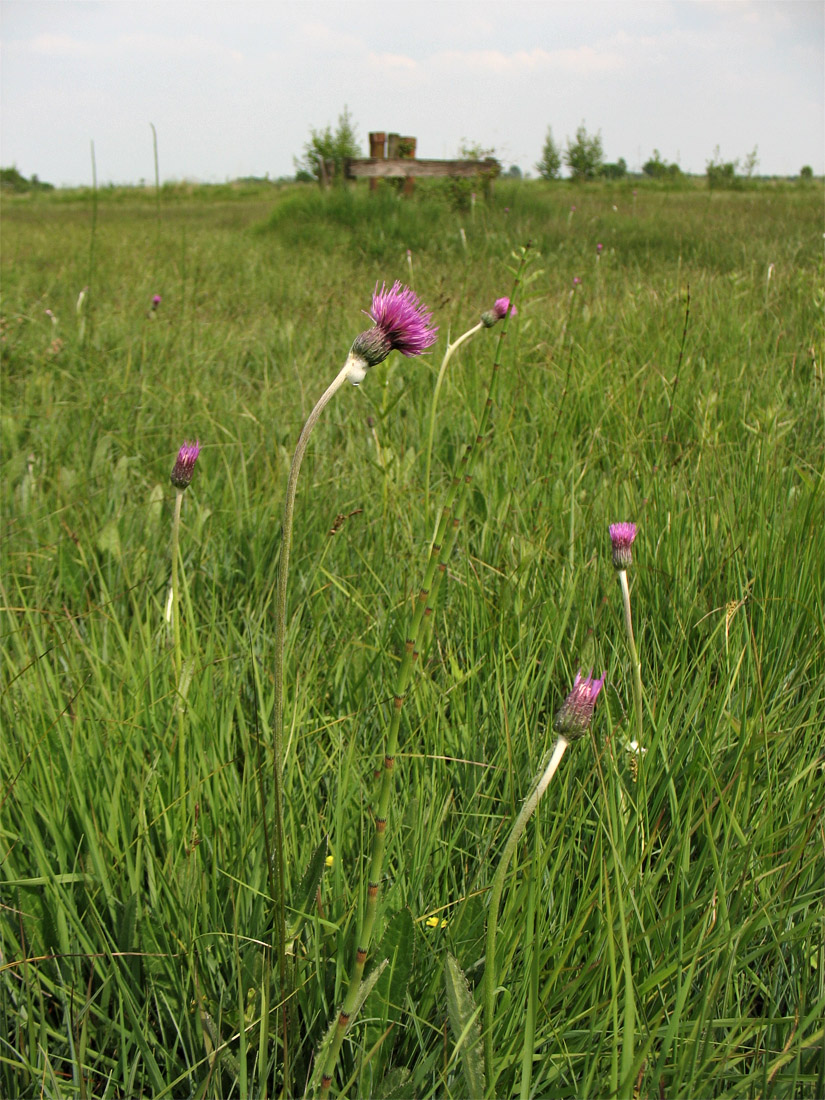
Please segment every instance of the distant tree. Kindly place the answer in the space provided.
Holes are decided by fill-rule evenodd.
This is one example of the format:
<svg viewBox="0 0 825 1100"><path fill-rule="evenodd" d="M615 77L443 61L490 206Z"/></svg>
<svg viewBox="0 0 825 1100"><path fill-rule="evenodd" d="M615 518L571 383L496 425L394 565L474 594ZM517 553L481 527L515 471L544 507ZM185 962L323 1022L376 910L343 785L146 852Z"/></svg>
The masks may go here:
<svg viewBox="0 0 825 1100"><path fill-rule="evenodd" d="M519 166L513 164L508 170L506 174L508 178L517 179L522 179L522 172Z"/></svg>
<svg viewBox="0 0 825 1100"><path fill-rule="evenodd" d="M559 177L562 161L561 151L554 141L551 128L548 127L547 133L540 161L535 165L541 179L552 180Z"/></svg>
<svg viewBox="0 0 825 1100"><path fill-rule="evenodd" d="M743 167L745 176L747 179L751 179L759 162L758 157L758 146L754 146L753 150L746 156Z"/></svg>
<svg viewBox="0 0 825 1100"><path fill-rule="evenodd" d="M491 200L494 180L501 174L501 166L495 155L495 150L492 146L488 148L464 138L458 147L458 158L484 162L477 172L475 179L467 178L463 179L451 178L444 182L452 205L457 209L468 209L471 204L471 197L478 187L487 201Z"/></svg>
<svg viewBox="0 0 825 1100"><path fill-rule="evenodd" d="M652 155L642 167L643 173L651 178L658 179L663 177L667 171L667 164L663 159L658 149L654 149Z"/></svg>
<svg viewBox="0 0 825 1100"><path fill-rule="evenodd" d="M477 160L481 161L495 158L495 148L484 148L479 142L472 142L463 137L458 149L458 155L460 159Z"/></svg>
<svg viewBox="0 0 825 1100"><path fill-rule="evenodd" d="M714 189L732 189L742 185L737 178L736 173L738 166L738 160L726 162L722 162L719 146L716 145L712 159L706 165L706 172L709 188Z"/></svg>
<svg viewBox="0 0 825 1100"><path fill-rule="evenodd" d="M603 164L600 171L600 175L606 179L623 179L627 174L627 165L624 158L620 158L616 163L607 163Z"/></svg>
<svg viewBox="0 0 825 1100"><path fill-rule="evenodd" d="M809 181L813 179L813 168L809 165L804 165L801 169L799 175L800 179L804 180Z"/></svg>
<svg viewBox="0 0 825 1100"><path fill-rule="evenodd" d="M0 168L0 186L5 190L22 193L33 191L49 191L54 190L54 185L39 180L37 174L33 174L31 178L27 180L18 170L15 165L10 168Z"/></svg>
<svg viewBox="0 0 825 1100"><path fill-rule="evenodd" d="M675 179L682 175L680 167L675 163L669 163L663 159L658 149L654 149L652 154L648 161L642 166L642 170L645 175L651 178L660 180Z"/></svg>
<svg viewBox="0 0 825 1100"><path fill-rule="evenodd" d="M312 129L310 138L304 147L303 159L294 158L297 179L309 177L323 183L343 180L344 160L360 156L360 149L355 128L347 106L345 106L343 112L339 115L337 129L333 132L329 125L322 130Z"/></svg>
<svg viewBox="0 0 825 1100"><path fill-rule="evenodd" d="M583 123L577 130L574 141L567 139L567 146L564 156L564 162L570 169L572 178L577 181L585 181L597 178L603 165L603 152L602 141L600 133L589 136Z"/></svg>

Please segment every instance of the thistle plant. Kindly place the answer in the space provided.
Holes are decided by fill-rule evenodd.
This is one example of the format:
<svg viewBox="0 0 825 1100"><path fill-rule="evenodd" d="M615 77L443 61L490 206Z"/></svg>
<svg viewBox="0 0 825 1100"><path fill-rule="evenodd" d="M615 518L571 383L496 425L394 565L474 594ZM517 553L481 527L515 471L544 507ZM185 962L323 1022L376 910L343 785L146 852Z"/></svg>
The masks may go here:
<svg viewBox="0 0 825 1100"><path fill-rule="evenodd" d="M483 980L484 1042L486 1078L489 1083L493 1083L493 1023L497 983L496 950L496 936L501 895L510 862L529 820L550 783L569 744L583 737L589 728L596 700L605 680L605 674L595 681L591 670L585 678L579 669L574 680L573 687L555 716L553 727L558 737L546 757L514 824L503 850L493 877L487 918L485 962Z"/></svg>
<svg viewBox="0 0 825 1100"><path fill-rule="evenodd" d="M506 317L517 315L517 310L506 296L496 300L492 308L482 313L480 321L464 333L455 341L448 344L439 370L431 404L425 467L425 515L429 515L431 461L433 445L436 413L440 393L448 364L455 351L483 328L491 328Z"/></svg>
<svg viewBox="0 0 825 1100"><path fill-rule="evenodd" d="M499 300L503 320L486 398L475 438L468 446L455 471L432 543L422 585L416 599L396 679L391 714L386 733L384 759L376 811L365 904L360 918L356 951L349 974L347 990L337 1018L331 1023L318 1054L316 1075L319 1079L321 1100L328 1097L344 1036L369 989L370 978L363 980L377 914L389 823L394 771L403 706L414 668L428 644L433 611L463 517L475 462L488 427L496 390L508 319L515 311L511 303L522 284L529 245L519 251L520 261L511 298ZM483 319L466 337L486 325Z"/></svg>
<svg viewBox="0 0 825 1100"><path fill-rule="evenodd" d="M275 649L273 737L275 814L275 848L278 903L277 922L282 990L285 984L285 877L282 782L283 778L283 686L288 574L298 476L310 435L326 405L346 381L358 386L370 368L379 364L395 349L407 357L415 357L426 351L436 341L438 328L431 324L432 316L413 291L396 281L389 290L383 283L379 292L377 283L368 315L374 324L355 338L344 365L316 403L301 431L292 460L287 483L275 610ZM285 1041L284 1050L284 1081L288 1092L289 1068Z"/></svg>
<svg viewBox="0 0 825 1100"><path fill-rule="evenodd" d="M283 702L283 673L288 574L298 476L310 435L326 405L346 381L358 386L371 367L380 364L394 349L409 357L420 355L436 341L438 327L431 325L432 317L413 292L396 281L388 291L383 283L380 292L376 285L369 314L375 324L355 338L343 367L318 400L302 428L293 457L287 482L275 614L275 694L273 732L278 808L278 821L282 820L280 810L280 781L282 774Z"/></svg>
<svg viewBox="0 0 825 1100"><path fill-rule="evenodd" d="M633 630L627 570L632 563L632 545L637 533L636 525L631 522L621 522L610 525L609 530L612 545L613 563L616 570L622 594L625 625L632 667L632 683L637 731L636 741L641 754L643 742L643 698L640 663Z"/></svg>
<svg viewBox="0 0 825 1100"><path fill-rule="evenodd" d="M169 479L175 489L175 499L172 530L172 554L170 595L167 607L167 621L171 620L174 651L174 668L177 694L176 710L178 717L178 733L177 740L180 793L181 805L184 806L186 791L186 770L185 727L182 704L187 688L183 669L180 618L180 599L178 573L180 521L183 495L191 483L196 462L200 452L200 441L193 442L185 441L180 448Z"/></svg>

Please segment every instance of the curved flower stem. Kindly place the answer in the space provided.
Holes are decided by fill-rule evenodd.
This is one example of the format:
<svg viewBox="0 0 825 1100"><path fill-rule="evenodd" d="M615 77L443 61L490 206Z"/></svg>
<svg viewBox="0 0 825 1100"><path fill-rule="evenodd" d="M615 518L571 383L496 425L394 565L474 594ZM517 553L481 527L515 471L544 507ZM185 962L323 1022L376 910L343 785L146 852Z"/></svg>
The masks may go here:
<svg viewBox="0 0 825 1100"><path fill-rule="evenodd" d="M277 889L276 923L278 936L283 1045L283 1076L285 1095L289 1095L289 1069L287 1035L286 984L286 926L283 800L283 693L288 574L298 476L310 435L325 407L350 374L349 360L319 399L305 423L298 440L289 472L285 500L281 550L275 606L275 633L273 740L273 758L275 813L274 825Z"/></svg>
<svg viewBox="0 0 825 1100"><path fill-rule="evenodd" d="M443 358L436 383L431 404L425 467L425 517L429 517L430 495L430 475L436 413L440 392L449 361L456 350L465 342L484 327L483 321L479 323L460 336L454 343L448 345Z"/></svg>
<svg viewBox="0 0 825 1100"><path fill-rule="evenodd" d="M492 881L487 923L485 962L483 978L484 1042L486 1076L488 1085L493 1086L493 1020L497 973L495 961L495 946L500 900L509 864L528 822L554 775L569 744L565 737L559 735L551 752L550 759L524 803L505 845Z"/></svg>
<svg viewBox="0 0 825 1100"><path fill-rule="evenodd" d="M359 994L375 924L384 860L395 760L398 744L402 709L414 666L427 644L432 611L463 514L474 465L490 420L510 313L507 314L501 328L488 391L475 438L467 447L452 481L431 547L423 583L417 597L396 680L392 713L386 736L383 772L376 813L365 908L358 936L356 954L349 976L347 989L334 1032L325 1056L320 1086L321 1100L328 1098L343 1039L359 1001ZM523 250L510 301L516 299L527 261L528 244Z"/></svg>
<svg viewBox="0 0 825 1100"><path fill-rule="evenodd" d="M178 569L180 526L183 490L176 488L172 530L171 605L174 657L175 689L180 693L182 678L182 655ZM185 722L181 697L178 693L175 703L175 710L177 714L177 745L179 790L182 818L182 837L185 845L186 841L186 775Z"/></svg>
<svg viewBox="0 0 825 1100"><path fill-rule="evenodd" d="M633 673L632 685L634 698L634 708L636 712L637 736L640 754L643 742L642 738L643 728L643 699L640 662L635 642L632 623L629 589L626 571L620 568L617 572L622 594L626 632L627 634Z"/></svg>
<svg viewBox="0 0 825 1100"><path fill-rule="evenodd" d="M622 595L625 622L632 667L632 687L634 699L634 708L636 715L636 753L639 755L635 758L639 766L634 778L641 778L641 765L646 750L643 746L643 695L641 675L641 667L633 631L629 590L626 570L621 569L617 571ZM639 834L642 856L646 848L646 829L642 810L644 798L638 795L636 801L638 809Z"/></svg>

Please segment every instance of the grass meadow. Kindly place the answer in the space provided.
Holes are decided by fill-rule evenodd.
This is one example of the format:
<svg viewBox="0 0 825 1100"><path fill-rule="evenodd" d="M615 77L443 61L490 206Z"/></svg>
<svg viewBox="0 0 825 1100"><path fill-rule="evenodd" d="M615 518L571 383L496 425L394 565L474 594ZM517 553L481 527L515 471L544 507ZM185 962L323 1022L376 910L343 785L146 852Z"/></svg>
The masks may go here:
<svg viewBox="0 0 825 1100"><path fill-rule="evenodd" d="M2 571L0 575L0 1095L11 1097L261 1097L313 1093L314 1055L344 996L364 899L376 793L395 676L440 508L466 445L476 437L500 333L484 329L453 355L438 397L428 479L426 458L436 379L445 348L512 288L518 248L531 241L527 271L502 349L497 390L431 629L404 706L376 935L368 966L389 959L346 1034L331 1093L351 1097L465 1097L816 1098L825 1096L825 415L821 187L761 184L745 191L499 182L490 202L420 185L415 195L249 186L77 192L2 200ZM287 472L300 427L363 328L375 281L409 283L433 312L440 336L430 355L408 361L396 353L335 396L313 434L299 483L288 595L283 793L290 939L280 958L273 873L273 613ZM500 906L492 1079L477 1074L487 906L492 878L511 826L554 739L552 720L580 668L607 675L587 736L571 746L511 860ZM181 442L198 438L203 447L183 502L180 535L183 682L176 679L167 608L174 491L168 479ZM607 525L637 523L629 581L644 692L641 746L636 745L631 668Z"/></svg>

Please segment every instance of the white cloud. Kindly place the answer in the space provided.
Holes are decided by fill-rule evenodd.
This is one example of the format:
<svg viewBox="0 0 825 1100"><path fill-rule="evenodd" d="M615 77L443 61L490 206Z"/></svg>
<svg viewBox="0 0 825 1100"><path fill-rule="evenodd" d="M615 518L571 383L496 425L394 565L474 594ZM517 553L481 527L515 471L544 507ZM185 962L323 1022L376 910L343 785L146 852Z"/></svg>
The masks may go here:
<svg viewBox="0 0 825 1100"><path fill-rule="evenodd" d="M70 37L66 35L50 34L40 34L27 41L19 41L13 44L15 52L26 52L45 57L88 57L100 53L100 49L93 43Z"/></svg>
<svg viewBox="0 0 825 1100"><path fill-rule="evenodd" d="M614 50L604 50L588 46L550 51L539 48L515 51L508 54L499 50L447 51L434 55L433 64L439 68L448 67L456 71L491 73L507 76L561 70L567 73L581 74L615 72L624 68L624 58Z"/></svg>
<svg viewBox="0 0 825 1100"><path fill-rule="evenodd" d="M372 70L391 76L396 75L414 75L420 73L420 66L418 62L411 58L404 55L388 53L377 53L371 51L368 55L368 64Z"/></svg>

